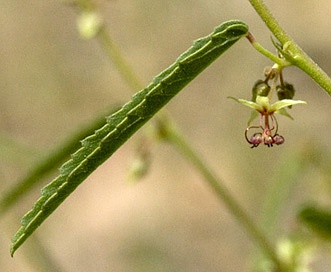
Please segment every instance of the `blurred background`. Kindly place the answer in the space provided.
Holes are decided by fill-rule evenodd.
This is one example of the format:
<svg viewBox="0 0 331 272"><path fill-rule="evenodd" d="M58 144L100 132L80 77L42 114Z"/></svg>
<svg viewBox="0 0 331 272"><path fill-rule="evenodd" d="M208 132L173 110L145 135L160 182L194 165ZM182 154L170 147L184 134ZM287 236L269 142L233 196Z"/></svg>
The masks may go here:
<svg viewBox="0 0 331 272"><path fill-rule="evenodd" d="M29 194L1 217L0 263L1 271L156 271L222 271L227 272L248 271L256 252L255 245L225 207L218 200L199 174L170 145L159 143L151 147L152 162L148 175L136 183L128 182L128 170L135 156L134 151L142 135L138 133L86 180L37 231L18 251L13 260L9 254L10 239L19 226L19 220L32 206L39 196L40 189L58 174L55 172L32 190ZM295 67L284 70L285 80L293 84L297 90L295 98L307 101L307 105L294 106L290 111L295 120L278 117L279 133L286 138L284 145L271 148L262 146L253 150L243 137L251 111L226 97L251 98L251 87L257 79L262 79L264 67L273 63L257 53L244 38L239 42L188 86L166 107L185 136L225 183L236 198L256 222L262 222L266 216L264 208L277 183L293 184L285 195L280 214L273 216L275 224L270 236L275 244L300 228L296 219L296 211L305 203L313 202L330 207L331 184L329 176L331 119L330 97L305 74ZM123 80L96 40L83 40L77 30L77 11L64 1L27 1L1 0L0 31L0 194L11 188L27 173L40 158L77 130L102 113L129 100L134 90ZM240 19L246 22L257 40L269 50L273 50L269 32L247 0L195 0L114 0L98 2L101 14L105 18L109 33L141 80L147 84L191 45L193 40L208 34L221 22L231 19ZM331 74L331 40L330 1L281 0L266 2L283 27L326 72ZM330 271L330 244L318 241L319 245L312 258L312 271Z"/></svg>

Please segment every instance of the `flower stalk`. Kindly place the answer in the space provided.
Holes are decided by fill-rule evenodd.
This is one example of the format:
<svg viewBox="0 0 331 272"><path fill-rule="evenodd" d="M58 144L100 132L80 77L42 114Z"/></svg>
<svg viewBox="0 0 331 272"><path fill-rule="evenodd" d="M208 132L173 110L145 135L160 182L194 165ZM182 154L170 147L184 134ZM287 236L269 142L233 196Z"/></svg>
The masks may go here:
<svg viewBox="0 0 331 272"><path fill-rule="evenodd" d="M267 26L269 29L278 40L281 44L281 52L285 59L293 65L298 67L308 75L330 95L331 95L331 78L314 62L284 30L273 16L268 8L265 4L263 0L249 0L250 3ZM255 44L255 48L260 52L277 63L274 58L270 55L265 53L265 51L260 49L259 45Z"/></svg>

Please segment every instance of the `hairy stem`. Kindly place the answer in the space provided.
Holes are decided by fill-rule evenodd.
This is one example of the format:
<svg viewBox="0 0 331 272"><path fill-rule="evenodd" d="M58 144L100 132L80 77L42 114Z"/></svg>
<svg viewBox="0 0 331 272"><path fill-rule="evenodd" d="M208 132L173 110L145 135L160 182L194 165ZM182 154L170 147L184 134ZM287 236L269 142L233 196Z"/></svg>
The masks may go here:
<svg viewBox="0 0 331 272"><path fill-rule="evenodd" d="M279 24L278 22L273 16L270 11L265 4L263 0L249 0L249 1L261 18L263 20L270 30L279 41L283 44L284 44L289 41L293 41L290 37L285 31Z"/></svg>
<svg viewBox="0 0 331 272"><path fill-rule="evenodd" d="M291 63L299 68L307 74L318 84L331 96L331 79L294 41L285 31L279 24L273 16L265 4L263 0L249 0L249 1L264 22L277 39L280 41L283 47L283 56Z"/></svg>

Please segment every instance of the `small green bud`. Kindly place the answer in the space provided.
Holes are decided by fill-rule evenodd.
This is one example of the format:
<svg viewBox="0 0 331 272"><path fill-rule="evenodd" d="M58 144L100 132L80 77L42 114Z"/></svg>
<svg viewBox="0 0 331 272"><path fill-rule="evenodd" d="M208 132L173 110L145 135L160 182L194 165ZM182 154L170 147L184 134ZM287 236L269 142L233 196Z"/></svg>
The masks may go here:
<svg viewBox="0 0 331 272"><path fill-rule="evenodd" d="M262 80L257 80L259 81L256 81L252 89L252 100L250 101L256 102L257 95L258 96L268 96L268 95L270 91L270 87L267 83Z"/></svg>
<svg viewBox="0 0 331 272"><path fill-rule="evenodd" d="M128 178L130 182L135 182L142 179L142 178L146 176L149 170L150 163L149 160L146 159L141 157L137 157L130 163L130 167L128 173Z"/></svg>
<svg viewBox="0 0 331 272"><path fill-rule="evenodd" d="M151 148L149 141L146 140L148 139L143 138L136 144L138 144L135 151L134 150L134 155L133 159L130 164L128 177L130 182L135 182L139 180L140 180L147 175L150 169L151 161L151 152L150 148Z"/></svg>
<svg viewBox="0 0 331 272"><path fill-rule="evenodd" d="M285 82L284 85L279 85L276 87L277 95L279 100L290 99L292 99L293 98L295 94L295 90L292 84ZM291 108L291 106L288 107Z"/></svg>
<svg viewBox="0 0 331 272"><path fill-rule="evenodd" d="M90 39L96 36L100 29L102 25L102 19L98 13L93 11L89 11L87 12L83 12L78 18L77 25L80 35L85 39Z"/></svg>

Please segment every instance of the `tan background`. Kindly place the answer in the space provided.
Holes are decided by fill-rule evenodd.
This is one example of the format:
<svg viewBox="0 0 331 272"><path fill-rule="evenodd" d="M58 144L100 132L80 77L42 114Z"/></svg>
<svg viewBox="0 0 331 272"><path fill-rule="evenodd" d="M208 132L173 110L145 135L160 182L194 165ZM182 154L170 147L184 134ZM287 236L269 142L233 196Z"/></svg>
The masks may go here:
<svg viewBox="0 0 331 272"><path fill-rule="evenodd" d="M153 147L153 162L149 175L136 185L126 182L128 165L132 159L135 140L129 142L95 172L42 226L35 235L61 271L222 271L226 272L247 271L255 248L243 230L217 199L198 174L171 146L160 144ZM37 154L44 154L77 128L111 105L123 103L129 99L132 91L119 75L96 42L81 40L76 29L77 16L73 9L59 1L24 1L2 0L0 12L0 125L3 150L0 167L0 192L4 192L29 170ZM287 138L284 145L268 149L263 146L251 151L243 136L250 111L225 97L230 96L250 99L250 89L255 80L261 78L264 67L272 63L258 53L243 39L177 96L167 107L185 135L225 182L239 201L257 221L262 217L261 211L268 191L281 171L279 166L293 153L312 149L316 157L310 159L323 161L323 156L315 150L330 151L330 97L297 68L286 69L285 76L297 89L296 98L308 101L308 105L294 107L291 112L296 121L279 117L279 132ZM241 19L247 22L258 41L271 50L270 34L246 0L170 0L166 1L144 0L114 1L102 2L102 13L106 18L110 33L131 65L146 84L157 74L173 62L177 56L189 47L193 40L209 34L215 26L228 19ZM265 1L286 30L327 72L331 71L331 41L330 0ZM31 238L12 260L9 255L10 237L18 227L19 218L30 208L39 195L39 188L35 190L1 219L0 271L51 271L42 265L42 259ZM287 234L296 228L295 212L302 203L311 200L319 200L323 204L330 204L330 191L325 190L325 181L331 181L312 165L301 177L286 204L286 209L281 216L277 233ZM322 250L318 251L313 265L316 271L329 271L330 246L324 245ZM12 149L6 137L21 143L22 148Z"/></svg>

